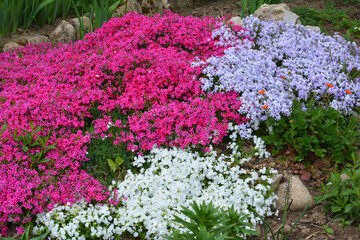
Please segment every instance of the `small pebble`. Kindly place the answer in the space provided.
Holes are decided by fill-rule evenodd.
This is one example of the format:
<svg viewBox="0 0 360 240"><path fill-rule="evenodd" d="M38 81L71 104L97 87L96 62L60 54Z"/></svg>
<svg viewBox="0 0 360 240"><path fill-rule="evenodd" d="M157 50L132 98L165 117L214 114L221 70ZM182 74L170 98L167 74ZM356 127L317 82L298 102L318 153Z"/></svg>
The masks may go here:
<svg viewBox="0 0 360 240"><path fill-rule="evenodd" d="M301 233L305 235L308 235L310 232L310 228L305 228L301 230Z"/></svg>

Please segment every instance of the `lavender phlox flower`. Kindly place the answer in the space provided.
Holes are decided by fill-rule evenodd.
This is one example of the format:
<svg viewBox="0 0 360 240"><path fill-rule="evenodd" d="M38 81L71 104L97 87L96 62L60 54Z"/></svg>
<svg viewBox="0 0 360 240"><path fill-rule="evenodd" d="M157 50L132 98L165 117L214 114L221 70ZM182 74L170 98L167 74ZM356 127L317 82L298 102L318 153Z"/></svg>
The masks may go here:
<svg viewBox="0 0 360 240"><path fill-rule="evenodd" d="M360 51L358 47L337 35L333 37L309 30L300 25L295 25L272 21L262 21L252 15L244 19L244 25L250 38L255 40L253 44L243 44L235 38L230 35L231 31L224 26L214 32L213 37L226 33L220 40L232 46L225 51L223 56L208 58L203 72L206 77L202 78L202 89L207 92L213 92L234 91L239 92L242 100L242 105L239 111L253 120L257 119L261 121L266 120L269 116L279 120L282 115L289 116L292 108L292 101L296 99L304 103L313 98L325 107L332 107L346 114L351 114L353 107L359 106L360 90L360 76L353 77L353 73L360 70ZM331 84L335 86L330 88L325 84ZM263 95L258 93L264 89ZM229 42L235 39L233 45Z"/></svg>
<svg viewBox="0 0 360 240"><path fill-rule="evenodd" d="M246 31L242 30L238 32L233 31L231 28L223 23L219 23L220 27L212 31L212 39L214 39L219 38L215 45L222 46L231 46L247 44L245 45L251 45L252 43L249 39L250 34Z"/></svg>

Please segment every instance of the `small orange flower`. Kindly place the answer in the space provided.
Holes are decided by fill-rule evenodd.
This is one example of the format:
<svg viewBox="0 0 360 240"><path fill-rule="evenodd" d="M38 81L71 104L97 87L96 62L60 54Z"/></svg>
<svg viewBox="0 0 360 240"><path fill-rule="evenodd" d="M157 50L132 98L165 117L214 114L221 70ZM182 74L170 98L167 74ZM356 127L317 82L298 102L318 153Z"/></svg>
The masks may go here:
<svg viewBox="0 0 360 240"><path fill-rule="evenodd" d="M264 105L262 108L266 110L267 108L268 110L268 105Z"/></svg>
<svg viewBox="0 0 360 240"><path fill-rule="evenodd" d="M334 87L334 85L327 83L326 85L330 88Z"/></svg>
<svg viewBox="0 0 360 240"><path fill-rule="evenodd" d="M261 94L265 93L265 90L262 90L258 93Z"/></svg>
<svg viewBox="0 0 360 240"><path fill-rule="evenodd" d="M290 120L290 123L293 123L293 120Z"/></svg>
<svg viewBox="0 0 360 240"><path fill-rule="evenodd" d="M345 90L346 93L351 94L352 94L352 92L348 90Z"/></svg>
<svg viewBox="0 0 360 240"><path fill-rule="evenodd" d="M282 76L281 79L284 79L285 77L286 76Z"/></svg>

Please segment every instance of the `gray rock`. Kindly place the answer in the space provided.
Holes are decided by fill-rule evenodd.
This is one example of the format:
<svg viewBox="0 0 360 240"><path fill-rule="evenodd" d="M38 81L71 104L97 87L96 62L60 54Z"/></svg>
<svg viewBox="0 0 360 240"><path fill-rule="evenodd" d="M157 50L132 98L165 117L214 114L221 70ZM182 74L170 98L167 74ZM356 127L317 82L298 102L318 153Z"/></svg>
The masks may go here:
<svg viewBox="0 0 360 240"><path fill-rule="evenodd" d="M348 180L352 179L345 173L341 174L340 177L342 182Z"/></svg>
<svg viewBox="0 0 360 240"><path fill-rule="evenodd" d="M125 12L136 12L144 14L150 14L163 9L179 8L188 6L192 6L194 4L194 0L128 0Z"/></svg>
<svg viewBox="0 0 360 240"><path fill-rule="evenodd" d="M14 50L18 48L18 47L22 47L17 43L13 42L8 42L10 43L6 43L3 48L3 52L9 52Z"/></svg>
<svg viewBox="0 0 360 240"><path fill-rule="evenodd" d="M45 36L41 35L37 35L33 36L34 35L29 35L23 34L25 35L22 35L17 38L16 38L15 42L21 45L34 44L42 43L46 42L50 42L49 38Z"/></svg>
<svg viewBox="0 0 360 240"><path fill-rule="evenodd" d="M290 206L290 210L293 211L303 211L305 208L308 202L310 201L310 203L309 208L313 207L315 203L315 202L312 198L312 196L308 190L304 185L298 176L291 175L287 177L291 177L289 192L289 203L292 202ZM279 211L283 211L285 207L285 201L286 193L285 188L287 184L287 183L288 182L279 184L278 188L275 193L277 195L278 199L276 202L276 207Z"/></svg>
<svg viewBox="0 0 360 240"><path fill-rule="evenodd" d="M56 43L67 43L72 42L76 40L76 31L74 27L68 22L64 20L63 19L60 23L52 33L50 33L50 38L51 42Z"/></svg>
<svg viewBox="0 0 360 240"><path fill-rule="evenodd" d="M128 0L127 3L127 11L131 12L135 12L142 13L142 9L141 0Z"/></svg>
<svg viewBox="0 0 360 240"><path fill-rule="evenodd" d="M184 7L188 6L192 6L194 4L194 0L164 0L168 2L169 6L169 8Z"/></svg>
<svg viewBox="0 0 360 240"><path fill-rule="evenodd" d="M286 23L297 24L301 24L300 19L299 21L299 16L296 14L290 11L286 11L284 14L283 20L282 21Z"/></svg>
<svg viewBox="0 0 360 240"><path fill-rule="evenodd" d="M320 32L321 32L321 29L317 26L312 26L308 25L304 27L306 28L313 31Z"/></svg>
<svg viewBox="0 0 360 240"><path fill-rule="evenodd" d="M80 22L78 18L74 18L69 21L69 22L75 29L75 39L78 40L80 39ZM92 27L92 26L91 22L89 18L85 16L84 15L81 19L83 25L82 34L84 34L91 31Z"/></svg>
<svg viewBox="0 0 360 240"><path fill-rule="evenodd" d="M277 21L281 21L287 23L300 24L299 16L294 13L291 12L289 7L284 3L280 3L282 4L271 4L273 5L264 4L257 9L254 14L257 17L262 20L269 19L271 19Z"/></svg>
<svg viewBox="0 0 360 240"><path fill-rule="evenodd" d="M305 228L301 230L301 233L305 235L309 235L310 233L310 228Z"/></svg>
<svg viewBox="0 0 360 240"><path fill-rule="evenodd" d="M27 44L36 44L41 43L50 42L49 38L45 36L41 35L37 35L35 36L31 36L27 37L27 41L26 39Z"/></svg>
<svg viewBox="0 0 360 240"><path fill-rule="evenodd" d="M112 17L120 17L124 16L127 12L128 11L126 5L122 5L117 8L116 9L113 14Z"/></svg>
<svg viewBox="0 0 360 240"><path fill-rule="evenodd" d="M262 20L267 19L272 19L277 21L281 21L283 19L285 11L290 11L290 8L284 3L280 3L282 4L274 4L270 5L266 4L261 5L254 13L254 17L255 16Z"/></svg>
<svg viewBox="0 0 360 240"><path fill-rule="evenodd" d="M127 5L127 11L134 12L136 12L144 14L150 14L163 9L167 7L169 7L167 3L167 0L128 0Z"/></svg>
<svg viewBox="0 0 360 240"><path fill-rule="evenodd" d="M352 179L345 173L344 173L340 175L341 182ZM325 185L332 185L332 182L329 182Z"/></svg>
<svg viewBox="0 0 360 240"><path fill-rule="evenodd" d="M244 24L243 20L239 17L237 15L236 17L232 17L229 21L234 23L234 25L243 26Z"/></svg>
<svg viewBox="0 0 360 240"><path fill-rule="evenodd" d="M24 35L22 35L18 37L13 41L19 44L20 45L24 46L24 45L28 44L28 38L33 36Z"/></svg>
<svg viewBox="0 0 360 240"><path fill-rule="evenodd" d="M283 177L283 174L277 174L272 177L273 183L271 184L271 188L274 189L276 189L278 186L280 182Z"/></svg>

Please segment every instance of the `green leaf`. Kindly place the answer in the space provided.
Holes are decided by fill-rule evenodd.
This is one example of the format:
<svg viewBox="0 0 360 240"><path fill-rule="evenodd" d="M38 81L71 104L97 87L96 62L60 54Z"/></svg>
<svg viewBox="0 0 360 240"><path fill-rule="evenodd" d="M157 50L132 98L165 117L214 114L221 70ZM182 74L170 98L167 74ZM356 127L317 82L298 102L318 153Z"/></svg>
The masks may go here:
<svg viewBox="0 0 360 240"><path fill-rule="evenodd" d="M23 144L26 145L30 145L33 139L33 136L29 135L26 135L26 138L24 142L23 140Z"/></svg>
<svg viewBox="0 0 360 240"><path fill-rule="evenodd" d="M41 160L40 159L39 163L46 163L51 161L53 160L45 158Z"/></svg>
<svg viewBox="0 0 360 240"><path fill-rule="evenodd" d="M108 16L111 16L115 10L120 4L121 2L122 4L122 0L120 0L116 2L109 7L107 11Z"/></svg>
<svg viewBox="0 0 360 240"><path fill-rule="evenodd" d="M40 137L36 137L38 138L36 139L39 143L40 141L40 144L44 146L45 144L44 138Z"/></svg>
<svg viewBox="0 0 360 240"><path fill-rule="evenodd" d="M327 228L326 231L328 234L333 234L334 232L332 228Z"/></svg>
<svg viewBox="0 0 360 240"><path fill-rule="evenodd" d="M44 239L49 235L50 231L48 231L39 236L33 238L30 240L43 240Z"/></svg>
<svg viewBox="0 0 360 240"><path fill-rule="evenodd" d="M117 167L121 165L123 162L124 164L124 160L120 157L117 157L115 160Z"/></svg>
<svg viewBox="0 0 360 240"><path fill-rule="evenodd" d="M242 17L240 18L244 18L247 11L246 12L247 4L247 0L242 0Z"/></svg>
<svg viewBox="0 0 360 240"><path fill-rule="evenodd" d="M333 234L334 233L332 228L328 227L328 224L324 225L323 224L324 232L322 233Z"/></svg>
<svg viewBox="0 0 360 240"><path fill-rule="evenodd" d="M31 21L33 20L40 10L44 8L46 6L54 1L55 0L45 0L47 1L43 1L35 10L32 15Z"/></svg>
<svg viewBox="0 0 360 240"><path fill-rule="evenodd" d="M110 168L114 173L117 169L117 165L112 161L114 160L108 159L107 160Z"/></svg>
<svg viewBox="0 0 360 240"><path fill-rule="evenodd" d="M33 148L40 145L39 144L38 142L33 142L35 143L31 143L30 146L31 147Z"/></svg>
<svg viewBox="0 0 360 240"><path fill-rule="evenodd" d="M21 239L22 240L28 240L29 237L30 225L26 227L25 231L22 236Z"/></svg>
<svg viewBox="0 0 360 240"><path fill-rule="evenodd" d="M35 154L37 157L38 161L42 160L42 159L44 156L45 155L43 151L41 151Z"/></svg>
<svg viewBox="0 0 360 240"><path fill-rule="evenodd" d="M331 212L333 213L340 212L342 208L339 206L331 206Z"/></svg>
<svg viewBox="0 0 360 240"><path fill-rule="evenodd" d="M33 135L37 134L38 133L42 130L43 127L42 126L38 126L37 128L36 126L35 132L34 130Z"/></svg>
<svg viewBox="0 0 360 240"><path fill-rule="evenodd" d="M24 146L23 148L22 146L22 149L25 153L29 151L28 150L29 148Z"/></svg>
<svg viewBox="0 0 360 240"><path fill-rule="evenodd" d="M352 204L348 204L347 206L346 204L345 211L343 212L347 213L351 213L353 209L356 209L356 205Z"/></svg>
<svg viewBox="0 0 360 240"><path fill-rule="evenodd" d="M280 151L279 150L273 149L272 151L272 155L277 155Z"/></svg>
<svg viewBox="0 0 360 240"><path fill-rule="evenodd" d="M5 122L2 127L1 129L0 138L2 134L3 134L7 127L7 122Z"/></svg>
<svg viewBox="0 0 360 240"><path fill-rule="evenodd" d="M354 162L358 160L359 158L359 154L356 152L354 150L351 154L351 157Z"/></svg>
<svg viewBox="0 0 360 240"><path fill-rule="evenodd" d="M31 154L29 155L32 161L35 162L37 160L37 156L33 154Z"/></svg>
<svg viewBox="0 0 360 240"><path fill-rule="evenodd" d="M46 152L47 152L51 150L56 149L56 146L55 145L51 145L47 147L46 148Z"/></svg>
<svg viewBox="0 0 360 240"><path fill-rule="evenodd" d="M323 158L324 157L324 153L326 153L326 150L324 149L315 149L315 155Z"/></svg>

